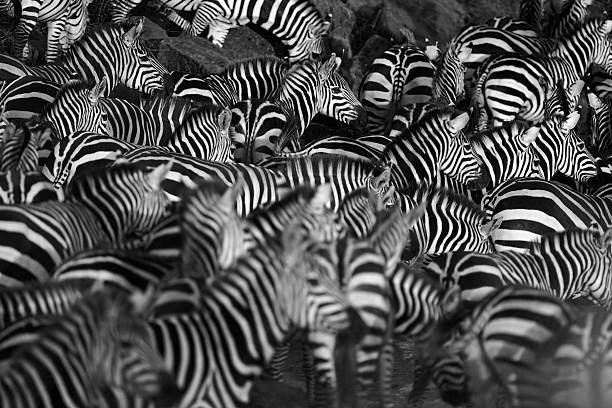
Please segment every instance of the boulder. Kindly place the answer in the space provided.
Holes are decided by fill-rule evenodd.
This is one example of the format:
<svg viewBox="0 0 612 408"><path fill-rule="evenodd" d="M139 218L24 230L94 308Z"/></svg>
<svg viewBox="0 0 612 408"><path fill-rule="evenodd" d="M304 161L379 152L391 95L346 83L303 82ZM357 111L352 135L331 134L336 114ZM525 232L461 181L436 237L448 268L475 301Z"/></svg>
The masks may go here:
<svg viewBox="0 0 612 408"><path fill-rule="evenodd" d="M274 55L273 49L270 44L247 27L238 27L231 30L222 49L217 47L205 38L199 37L193 37L183 33L177 37L169 37L161 41L157 58L169 70L176 70L187 71L197 74L203 74L220 71L232 61L266 55Z"/></svg>

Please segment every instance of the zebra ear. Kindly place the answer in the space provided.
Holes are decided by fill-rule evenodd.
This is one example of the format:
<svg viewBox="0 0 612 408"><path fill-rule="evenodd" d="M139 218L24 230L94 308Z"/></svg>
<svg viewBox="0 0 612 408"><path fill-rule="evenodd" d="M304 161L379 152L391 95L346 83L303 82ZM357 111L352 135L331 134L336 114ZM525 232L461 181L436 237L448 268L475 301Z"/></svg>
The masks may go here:
<svg viewBox="0 0 612 408"><path fill-rule="evenodd" d="M611 249L612 241L612 228L609 228L603 232L600 239L600 246L602 250L602 251L606 251L610 249Z"/></svg>
<svg viewBox="0 0 612 408"><path fill-rule="evenodd" d="M219 200L219 204L229 209L236 208L236 202L238 197L243 190L244 178L242 174L238 173L234 182L222 195Z"/></svg>
<svg viewBox="0 0 612 408"><path fill-rule="evenodd" d="M420 204L411 210L406 213L403 218L407 226L410 228L419 221L419 219L423 216L428 205L429 204L427 200L423 200Z"/></svg>
<svg viewBox="0 0 612 408"><path fill-rule="evenodd" d="M457 285L453 285L447 289L442 298L441 305L443 315L447 318L451 317L456 315L460 308L462 304L460 287Z"/></svg>
<svg viewBox="0 0 612 408"><path fill-rule="evenodd" d="M137 315L144 315L149 310L155 299L155 290L153 284L147 286L146 290L144 292L136 291L129 295L129 299L133 309L133 313Z"/></svg>
<svg viewBox="0 0 612 408"><path fill-rule="evenodd" d="M315 194L310 202L310 206L318 210L322 210L329 207L329 203L331 202L332 195L332 191L331 184L323 184L318 186L317 186Z"/></svg>
<svg viewBox="0 0 612 408"><path fill-rule="evenodd" d="M598 32L603 36L605 36L609 34L612 30L612 20L605 20L600 26Z"/></svg>
<svg viewBox="0 0 612 408"><path fill-rule="evenodd" d="M405 43L412 45L416 44L416 40L414 34L414 32L407 26L402 26L398 29L401 34L405 39Z"/></svg>
<svg viewBox="0 0 612 408"><path fill-rule="evenodd" d="M578 122L580 118L580 116L579 112L575 111L567 115L563 120L561 124L561 128L564 133L567 133L573 129L574 129Z"/></svg>
<svg viewBox="0 0 612 408"><path fill-rule="evenodd" d="M594 109L598 109L602 108L603 104L603 102L598 96L591 92L588 92L587 96L588 100L589 106Z"/></svg>
<svg viewBox="0 0 612 408"><path fill-rule="evenodd" d="M462 63L465 63L470 56L472 52L472 43L469 43L469 44L461 49L457 55L458 60Z"/></svg>
<svg viewBox="0 0 612 408"><path fill-rule="evenodd" d="M145 18L141 17L136 25L131 27L128 31L123 34L123 40L126 45L130 47L133 46L140 36L142 31Z"/></svg>
<svg viewBox="0 0 612 408"><path fill-rule="evenodd" d="M374 177L372 181L372 187L374 190L378 190L382 189L385 185L389 184L391 176L391 169L390 167L386 167L379 175Z"/></svg>
<svg viewBox="0 0 612 408"><path fill-rule="evenodd" d="M96 279L92 285L90 289L90 293L91 292L101 291L104 290L104 280L100 279Z"/></svg>
<svg viewBox="0 0 612 408"><path fill-rule="evenodd" d="M466 112L464 112L452 119L448 120L448 129L454 134L459 133L467 124L469 120L469 114Z"/></svg>
<svg viewBox="0 0 612 408"><path fill-rule="evenodd" d="M490 237L490 236L493 232L499 228L503 220L502 218L497 218L499 219L492 220L480 225L479 228L481 235L486 238Z"/></svg>
<svg viewBox="0 0 612 408"><path fill-rule="evenodd" d="M318 73L321 81L325 81L335 73L336 73L341 64L341 60L338 56L337 58L335 53L332 53L329 59L320 66Z"/></svg>
<svg viewBox="0 0 612 408"><path fill-rule="evenodd" d="M537 139L539 134L540 128L539 126L533 126L528 129L520 136L520 140L523 145L527 147Z"/></svg>
<svg viewBox="0 0 612 408"><path fill-rule="evenodd" d="M106 93L107 87L107 80L106 76L103 76L100 81L100 82L95 85L90 91L88 95L88 99L91 104L96 105L98 102L100 97Z"/></svg>
<svg viewBox="0 0 612 408"><path fill-rule="evenodd" d="M231 124L232 117L232 113L230 109L226 107L220 113L218 117L218 125L221 130L226 132L228 131Z"/></svg>
<svg viewBox="0 0 612 408"><path fill-rule="evenodd" d="M584 80L580 79L579 79L571 85L568 91L568 95L571 99L572 98L580 95L583 89L585 84Z"/></svg>
<svg viewBox="0 0 612 408"><path fill-rule="evenodd" d="M173 164L172 159L166 163L156 167L148 175L148 179L151 186L156 191L161 189L161 184L170 170Z"/></svg>

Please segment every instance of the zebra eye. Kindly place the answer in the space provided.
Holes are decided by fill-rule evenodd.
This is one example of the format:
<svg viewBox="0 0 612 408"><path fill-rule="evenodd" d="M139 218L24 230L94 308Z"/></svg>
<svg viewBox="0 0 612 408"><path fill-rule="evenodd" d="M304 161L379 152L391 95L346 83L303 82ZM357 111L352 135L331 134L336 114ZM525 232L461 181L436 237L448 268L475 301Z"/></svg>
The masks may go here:
<svg viewBox="0 0 612 408"><path fill-rule="evenodd" d="M338 95L342 93L342 91L339 87L335 86L334 86L332 87L331 88L331 92L336 95Z"/></svg>

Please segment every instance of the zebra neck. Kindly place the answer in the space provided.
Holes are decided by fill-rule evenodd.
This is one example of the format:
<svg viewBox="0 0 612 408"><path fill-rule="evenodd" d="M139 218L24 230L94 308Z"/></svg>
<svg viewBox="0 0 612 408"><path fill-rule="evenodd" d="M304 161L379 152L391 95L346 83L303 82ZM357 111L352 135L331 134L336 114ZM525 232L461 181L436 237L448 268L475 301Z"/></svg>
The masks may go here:
<svg viewBox="0 0 612 408"><path fill-rule="evenodd" d="M231 358L225 363L235 367L231 370L243 371L241 364L247 364L249 368L244 375L248 377L255 377L261 373L265 364L270 361L276 348L281 345L292 326L286 310L290 305L279 304L280 293L283 289L279 282L283 267L272 249L264 249L260 246L237 262L236 266L212 282L203 302L207 321L215 322L211 325L221 330L228 330L232 332L218 333L211 341L220 343L215 345L213 349L221 351L227 349L249 355L240 357L233 355L220 357ZM237 357L244 360L236 366Z"/></svg>

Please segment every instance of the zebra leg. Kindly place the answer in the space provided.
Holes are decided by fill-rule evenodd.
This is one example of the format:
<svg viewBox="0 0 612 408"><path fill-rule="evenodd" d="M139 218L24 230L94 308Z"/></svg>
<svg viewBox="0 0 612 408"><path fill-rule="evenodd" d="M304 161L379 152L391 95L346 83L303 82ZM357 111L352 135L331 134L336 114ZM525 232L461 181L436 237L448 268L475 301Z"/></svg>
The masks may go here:
<svg viewBox="0 0 612 408"><path fill-rule="evenodd" d="M378 382L381 405L384 408L392 408L394 404L392 400L392 381L393 365L394 361L393 354L394 347L390 336L386 338L386 339L381 351L381 354L379 359L378 378Z"/></svg>
<svg viewBox="0 0 612 408"><path fill-rule="evenodd" d="M307 380L307 394L309 405L317 408L338 407L337 392L337 378L336 374L334 352L336 344L336 337L334 334L318 332L314 333L310 332L307 337L308 339L303 346L304 355L312 353L312 357L304 359L304 369Z"/></svg>
<svg viewBox="0 0 612 408"><path fill-rule="evenodd" d="M275 381L282 382L284 379L284 367L288 357L290 346L288 342L278 347L277 347L271 360L267 366L265 367L263 377Z"/></svg>
<svg viewBox="0 0 612 408"><path fill-rule="evenodd" d="M55 62L59 55L60 43L62 39L65 41L67 40L66 25L66 18L61 18L61 19L49 22L47 25L48 29L47 39L46 62L51 63Z"/></svg>
<svg viewBox="0 0 612 408"><path fill-rule="evenodd" d="M220 9L217 13L201 4L196 11L195 15L190 28L187 32L193 36L197 36L202 33L207 26L216 19L222 16Z"/></svg>
<svg viewBox="0 0 612 408"><path fill-rule="evenodd" d="M24 54L24 48L26 46L32 30L36 25L39 15L40 9L42 6L42 0L22 0L21 4L22 8L22 14L14 34L14 49L15 55L18 55L22 60L29 55L29 50Z"/></svg>
<svg viewBox="0 0 612 408"><path fill-rule="evenodd" d="M224 20L216 19L209 24L208 29L207 39L212 42L212 44L221 48L222 48L226 38L230 30L231 29L239 25L235 24L228 20L222 19Z"/></svg>
<svg viewBox="0 0 612 408"><path fill-rule="evenodd" d="M177 25L182 31L187 32L191 29L191 23L176 12L172 9L162 4L160 4L159 12L166 18L171 22Z"/></svg>

